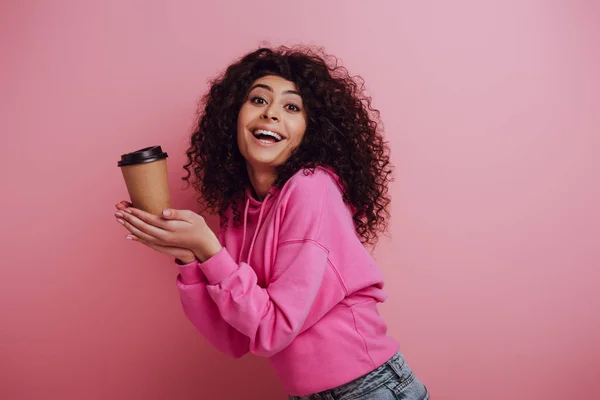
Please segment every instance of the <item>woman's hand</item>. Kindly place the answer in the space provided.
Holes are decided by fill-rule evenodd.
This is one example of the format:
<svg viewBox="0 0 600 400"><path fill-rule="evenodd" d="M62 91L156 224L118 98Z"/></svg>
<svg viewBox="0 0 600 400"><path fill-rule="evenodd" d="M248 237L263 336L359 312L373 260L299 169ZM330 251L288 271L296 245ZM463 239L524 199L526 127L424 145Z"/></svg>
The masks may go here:
<svg viewBox="0 0 600 400"><path fill-rule="evenodd" d="M149 243L142 240L130 233L127 237L127 239L134 240L146 245L147 246L156 251L173 257L179 260L181 263L186 264L192 263L196 258L195 254L189 249L182 248L169 246L165 246L154 244ZM125 212L124 210L133 206L130 202L122 201L115 206L121 213Z"/></svg>
<svg viewBox="0 0 600 400"><path fill-rule="evenodd" d="M203 217L189 210L178 210L170 209L164 210L162 216L156 216L132 207L130 203L123 202L116 206L120 210L115 214L118 220L130 233L130 238L162 252L167 251L171 254L171 248L188 249L203 262L219 252L222 247L217 238L207 224ZM183 263L189 260L189 253L185 260L180 258Z"/></svg>

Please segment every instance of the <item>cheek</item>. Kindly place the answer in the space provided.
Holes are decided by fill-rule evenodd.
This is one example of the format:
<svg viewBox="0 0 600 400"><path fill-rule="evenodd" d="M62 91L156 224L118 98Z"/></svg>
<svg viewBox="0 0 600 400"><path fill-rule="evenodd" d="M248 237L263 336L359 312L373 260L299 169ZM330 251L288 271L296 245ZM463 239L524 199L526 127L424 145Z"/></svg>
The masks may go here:
<svg viewBox="0 0 600 400"><path fill-rule="evenodd" d="M302 120L297 120L299 121L294 121L293 125L290 128L293 137L293 141L295 145L299 144L302 140L304 136L306 129L306 122Z"/></svg>

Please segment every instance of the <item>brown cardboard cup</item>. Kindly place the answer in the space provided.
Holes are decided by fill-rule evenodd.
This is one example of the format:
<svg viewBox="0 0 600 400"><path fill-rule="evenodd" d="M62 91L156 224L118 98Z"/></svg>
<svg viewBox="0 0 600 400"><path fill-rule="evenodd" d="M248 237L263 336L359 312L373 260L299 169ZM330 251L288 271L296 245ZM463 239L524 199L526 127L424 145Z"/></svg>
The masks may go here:
<svg viewBox="0 0 600 400"><path fill-rule="evenodd" d="M156 215L160 215L164 209L171 207L167 168L167 153L163 152L161 146L153 146L122 155L118 165L121 169L133 207L137 208Z"/></svg>

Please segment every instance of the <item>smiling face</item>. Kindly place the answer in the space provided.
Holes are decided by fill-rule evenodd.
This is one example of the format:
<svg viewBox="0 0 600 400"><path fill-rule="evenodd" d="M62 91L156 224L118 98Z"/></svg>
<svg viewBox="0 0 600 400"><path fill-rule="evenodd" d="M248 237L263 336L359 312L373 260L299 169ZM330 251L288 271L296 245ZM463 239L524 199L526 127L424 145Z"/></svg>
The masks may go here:
<svg viewBox="0 0 600 400"><path fill-rule="evenodd" d="M281 77L269 75L258 79L251 85L247 97L238 114L237 127L237 142L239 150L250 168L264 170L274 169L286 162L294 149L300 145L306 130L307 119L301 97L295 84Z"/></svg>

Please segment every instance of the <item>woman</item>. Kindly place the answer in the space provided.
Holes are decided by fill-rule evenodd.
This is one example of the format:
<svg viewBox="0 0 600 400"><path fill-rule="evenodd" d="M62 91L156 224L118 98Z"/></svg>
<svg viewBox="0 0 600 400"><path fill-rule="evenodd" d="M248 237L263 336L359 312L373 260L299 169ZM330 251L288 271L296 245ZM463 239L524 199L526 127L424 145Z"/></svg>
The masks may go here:
<svg viewBox="0 0 600 400"><path fill-rule="evenodd" d="M391 171L387 147L382 136L377 111L373 109L360 81L353 80L345 69L317 50L281 47L254 51L231 65L212 85L204 98L203 109L189 148L186 179L198 190L204 210L220 213L221 221L218 238L200 215L188 210L164 210L162 217L150 215L124 202L117 204L116 218L129 232L128 238L176 258L180 271L177 282L185 314L212 345L234 358L249 352L269 358L291 399L429 399L428 391L405 363L396 341L386 334L387 328L376 307L385 300L382 275L365 246L374 244L387 225L389 199L387 189Z"/></svg>

